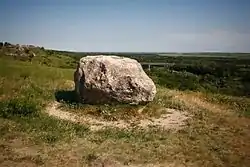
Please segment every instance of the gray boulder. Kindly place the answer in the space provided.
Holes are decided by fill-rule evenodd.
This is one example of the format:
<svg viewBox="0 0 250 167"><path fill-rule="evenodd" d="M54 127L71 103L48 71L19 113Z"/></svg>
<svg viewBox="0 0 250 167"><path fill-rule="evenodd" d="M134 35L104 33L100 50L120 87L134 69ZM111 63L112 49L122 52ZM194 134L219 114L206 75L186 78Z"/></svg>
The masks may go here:
<svg viewBox="0 0 250 167"><path fill-rule="evenodd" d="M93 104L104 103L111 103L115 102L136 104L149 102L153 100L156 94L156 87L153 81L147 75L142 68L140 63L133 59L115 56L106 56L101 55L97 56L89 56L81 58L77 68L74 74L75 90L81 102L89 103Z"/></svg>

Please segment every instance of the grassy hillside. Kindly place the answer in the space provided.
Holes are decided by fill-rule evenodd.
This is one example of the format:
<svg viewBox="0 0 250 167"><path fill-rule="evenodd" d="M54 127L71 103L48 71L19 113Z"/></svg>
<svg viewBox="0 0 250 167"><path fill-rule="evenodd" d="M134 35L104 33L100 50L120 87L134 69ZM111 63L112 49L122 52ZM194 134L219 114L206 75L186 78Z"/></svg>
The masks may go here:
<svg viewBox="0 0 250 167"><path fill-rule="evenodd" d="M156 166L223 166L227 167L234 166L250 166L250 142L250 122L249 118L250 108L250 100L247 96L248 90L243 91L242 80L232 83L235 78L249 75L247 60L239 60L233 65L232 61L225 59L225 66L229 62L229 66L237 67L246 72L235 71L227 72L234 78L217 75L218 69L214 70L212 74L215 78L223 79L227 85L237 85L239 92L244 92L245 96L232 91L215 90L220 86L212 84L216 82L209 78L201 84L200 80L205 74L199 74L193 71L195 58L191 60L189 58L181 61L190 61L184 66L175 66L170 69L154 69L148 73L157 84L158 93L154 101L144 106L119 105L115 106L103 105L82 105L70 100L74 85L72 81L76 58L64 53L56 53L44 50L36 50L37 55L31 62L16 60L10 57L1 56L0 61L0 166L92 166L112 164L116 166L146 166L152 164ZM95 131L91 130L91 124L60 119L50 116L44 111L57 100L62 100L60 111L66 111L80 117L100 119L104 121L110 121L121 120L127 122L131 120L135 121L131 127L125 129L109 127ZM181 113L186 113L188 117L183 127L179 129L166 129L155 126L151 126L147 128L141 128L136 125L136 121L148 118L153 119L168 113L161 108L172 109ZM181 57L176 59L165 57L164 60L180 62ZM199 59L199 61L210 61L211 59ZM219 65L215 67L228 67ZM228 86L227 90L232 89ZM205 82L208 86L204 86ZM213 86L210 90L209 86Z"/></svg>

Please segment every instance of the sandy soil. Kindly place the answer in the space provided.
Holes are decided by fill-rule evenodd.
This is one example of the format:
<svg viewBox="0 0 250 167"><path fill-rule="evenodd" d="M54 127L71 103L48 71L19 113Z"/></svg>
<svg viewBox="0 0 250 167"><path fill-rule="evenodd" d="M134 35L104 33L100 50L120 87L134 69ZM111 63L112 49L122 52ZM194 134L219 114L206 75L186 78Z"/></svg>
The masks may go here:
<svg viewBox="0 0 250 167"><path fill-rule="evenodd" d="M90 129L95 131L107 127L119 128L123 129L128 128L135 126L133 121L129 122L123 120L111 121L106 121L87 115L83 117L84 116L79 116L78 114L65 111L59 108L60 103L56 102L54 102L46 108L45 112L49 115L57 118L60 119L69 121L82 124L87 125L91 128ZM156 118L144 119L137 122L137 126L141 128L146 128L150 126L153 126L166 129L178 129L185 125L185 120L190 117L185 112L173 109L165 108L161 109L166 111L167 114L162 114L160 118ZM138 111L138 112L142 112L143 108Z"/></svg>

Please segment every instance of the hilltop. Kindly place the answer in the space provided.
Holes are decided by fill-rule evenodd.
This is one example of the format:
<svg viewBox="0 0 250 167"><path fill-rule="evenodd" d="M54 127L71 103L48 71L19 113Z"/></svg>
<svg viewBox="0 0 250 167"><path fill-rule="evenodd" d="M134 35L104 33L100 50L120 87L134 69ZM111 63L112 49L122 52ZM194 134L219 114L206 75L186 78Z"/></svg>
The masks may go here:
<svg viewBox="0 0 250 167"><path fill-rule="evenodd" d="M148 56L126 55L130 57L134 57L139 61L175 63L170 68L154 67L149 71L145 70L155 83L157 87L157 93L154 101L144 105L99 105L79 104L74 99L74 88L73 75L77 62L83 55L73 54L69 52L49 50L41 47L11 44L10 48L2 46L0 54L0 166L108 166L128 166L133 167L148 166L189 166L193 167L206 166L223 166L227 167L234 166L248 166L250 162L249 156L250 148L250 102L249 93L250 59L246 57L237 57L224 58L216 57L154 56Z"/></svg>
<svg viewBox="0 0 250 167"><path fill-rule="evenodd" d="M250 58L248 53L199 53L179 53L166 53L163 55L156 53L132 53L126 52L118 53L108 52L104 53L94 52L74 52L53 50L38 46L13 44L7 43L7 47L0 47L0 57L30 62L30 63L42 65L50 67L56 67L70 69L75 69L80 58L89 55L114 55L127 57L135 59L140 62L159 63L167 63L172 65L166 68L159 68L161 67L154 68L146 73L152 76L159 85L182 90L193 90L217 93L221 93L236 96L249 96L250 89L249 84L250 86Z"/></svg>

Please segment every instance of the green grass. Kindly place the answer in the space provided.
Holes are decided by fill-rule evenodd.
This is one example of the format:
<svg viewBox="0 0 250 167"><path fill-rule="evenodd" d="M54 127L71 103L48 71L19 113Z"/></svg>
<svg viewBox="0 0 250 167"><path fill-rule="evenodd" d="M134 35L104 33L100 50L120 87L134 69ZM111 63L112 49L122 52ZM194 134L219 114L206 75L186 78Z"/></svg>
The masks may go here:
<svg viewBox="0 0 250 167"><path fill-rule="evenodd" d="M174 108L183 111L188 112L190 116L186 123L186 127L178 131L165 130L154 127L146 129L140 129L136 127L129 129L108 128L97 131L91 131L88 124L84 125L70 122L50 117L43 112L46 106L51 102L57 99L58 92L64 92L68 98L72 96L72 86L70 84L73 79L73 69L67 68L49 67L38 63L22 62L0 58L0 158L0 166L6 163L13 166L23 163L36 165L68 166L85 165L100 159L102 163L106 159L124 164L156 164L160 163L164 166L175 163L191 166L240 166L244 167L250 164L249 154L250 150L250 134L249 127L250 123L248 115L249 111L249 98L243 97L237 97L214 94L206 94L193 92L192 97L188 91L171 90L161 86L157 85L158 92L155 100L147 105L141 114L136 111L143 106L114 105L84 105L74 104L70 98L62 104L62 108L83 116L89 114L111 120L111 118L128 120L134 117L140 119L144 117L159 117L162 113L158 110L163 107ZM216 112L211 109L181 99L182 95L187 96L190 100L193 96L201 99L205 103L210 105L218 104L226 109L220 112ZM228 108L232 110L226 110Z"/></svg>
<svg viewBox="0 0 250 167"><path fill-rule="evenodd" d="M37 139L42 140L46 142L54 142L60 139L70 138L69 134L73 135L74 134L78 133L79 130L78 125L71 124L48 117L41 112L48 103L55 100L55 93L57 89L61 89L65 88L65 81L71 80L72 76L73 70L69 69L61 69L52 67L48 67L35 64L36 65L25 62L13 61L5 60L1 60L0 63L1 73L0 71L1 81L0 94L2 98L0 105L0 116L8 120L13 120L20 125L18 131L22 131L31 134ZM81 129L85 129L83 126ZM8 134L8 130L6 133Z"/></svg>
<svg viewBox="0 0 250 167"><path fill-rule="evenodd" d="M63 87L64 82L68 80L72 80L72 76L73 70L71 69L63 69L51 67L42 66L37 64L33 64L25 62L13 61L1 59L0 62L0 86L1 84L0 90L0 94L10 96L17 95L23 95L27 96L28 95L33 96L33 98L41 98L45 99L54 97L54 91L61 86Z"/></svg>
<svg viewBox="0 0 250 167"><path fill-rule="evenodd" d="M27 116L34 116L38 114L38 111L40 111L39 105L32 100L32 99L19 98L15 98L13 99L2 101L0 103L0 107L1 109L0 116L4 118L8 118L12 116L26 117Z"/></svg>

